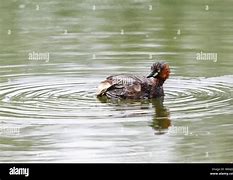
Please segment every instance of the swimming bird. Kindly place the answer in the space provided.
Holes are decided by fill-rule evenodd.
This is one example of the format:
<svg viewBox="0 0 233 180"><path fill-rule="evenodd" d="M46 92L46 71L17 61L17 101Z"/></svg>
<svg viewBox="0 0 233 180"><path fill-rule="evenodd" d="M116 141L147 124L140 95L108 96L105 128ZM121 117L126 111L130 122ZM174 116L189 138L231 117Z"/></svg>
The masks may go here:
<svg viewBox="0 0 233 180"><path fill-rule="evenodd" d="M102 81L99 85L97 89L97 97L102 97L106 96L107 98L114 99L149 99L164 96L163 84L169 77L170 73L170 69L168 64L164 62L157 62L152 65L150 74L147 76L141 76L126 74L113 75L106 78L106 80Z"/></svg>

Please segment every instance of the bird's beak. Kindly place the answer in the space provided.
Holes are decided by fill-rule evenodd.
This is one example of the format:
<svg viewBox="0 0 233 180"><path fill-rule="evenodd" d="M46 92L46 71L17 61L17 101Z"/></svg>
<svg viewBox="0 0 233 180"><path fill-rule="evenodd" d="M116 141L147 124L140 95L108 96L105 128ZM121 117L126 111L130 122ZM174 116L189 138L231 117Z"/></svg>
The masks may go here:
<svg viewBox="0 0 233 180"><path fill-rule="evenodd" d="M148 78L152 77L156 74L158 74L154 71L153 71L146 77Z"/></svg>
<svg viewBox="0 0 233 180"><path fill-rule="evenodd" d="M151 72L147 77L148 78L152 77L156 77L158 74L160 72L155 70Z"/></svg>

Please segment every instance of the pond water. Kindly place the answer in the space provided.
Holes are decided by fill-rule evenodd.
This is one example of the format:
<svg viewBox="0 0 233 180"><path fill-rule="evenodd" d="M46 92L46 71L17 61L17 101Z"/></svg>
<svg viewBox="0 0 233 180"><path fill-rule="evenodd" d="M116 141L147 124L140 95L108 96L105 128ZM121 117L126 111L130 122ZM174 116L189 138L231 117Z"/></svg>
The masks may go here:
<svg viewBox="0 0 233 180"><path fill-rule="evenodd" d="M68 1L58 0L36 0L32 2L28 0L0 0L0 126L0 162L227 162L233 162L233 58L233 10L233 2L227 1L203 0L159 0L155 1L147 0L103 0L72 0ZM167 61L171 68L171 77L164 83L165 98L148 101L106 101L97 99L95 94L98 83L111 74L126 73L144 75L149 73L151 64L158 61Z"/></svg>

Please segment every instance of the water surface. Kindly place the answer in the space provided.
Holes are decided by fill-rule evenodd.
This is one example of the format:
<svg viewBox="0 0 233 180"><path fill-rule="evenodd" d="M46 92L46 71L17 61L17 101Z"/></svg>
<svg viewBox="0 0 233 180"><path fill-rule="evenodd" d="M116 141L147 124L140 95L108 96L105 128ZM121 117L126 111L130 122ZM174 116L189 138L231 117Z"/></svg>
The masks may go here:
<svg viewBox="0 0 233 180"><path fill-rule="evenodd" d="M233 17L232 7L233 3L227 0L217 1L210 0L204 1L167 0L153 1L148 0L108 1L91 0L85 1L40 0L31 2L27 0L1 0L0 5L0 126L0 162L228 162L233 162L233 125L232 121L233 109L233 75L232 71L233 43L232 23ZM171 77L163 84L166 96L162 99L123 102L99 100L95 95L97 84L111 74L128 73L143 75L148 75L152 63L163 60L169 62L171 69ZM198 53L217 53L217 59L203 60L197 60ZM30 59L28 54L33 53L49 53L49 59Z"/></svg>

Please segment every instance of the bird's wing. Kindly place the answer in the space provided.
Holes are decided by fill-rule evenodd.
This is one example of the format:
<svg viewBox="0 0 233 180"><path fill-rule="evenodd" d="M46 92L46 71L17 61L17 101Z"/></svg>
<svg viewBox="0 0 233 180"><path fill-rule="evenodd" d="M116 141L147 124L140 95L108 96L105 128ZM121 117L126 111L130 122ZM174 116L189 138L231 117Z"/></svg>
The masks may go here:
<svg viewBox="0 0 233 180"><path fill-rule="evenodd" d="M99 84L97 91L97 95L101 95L108 91L108 90L117 89L121 89L126 88L126 91L130 90L133 91L140 91L141 89L141 85L140 85L143 81L144 77L141 77L133 75L122 74L120 75L110 76L106 78L107 79Z"/></svg>
<svg viewBox="0 0 233 180"><path fill-rule="evenodd" d="M121 74L122 75L117 75L108 77L107 80L110 81L111 81L112 85L116 85L114 86L121 88L119 87L124 87L137 84L141 84L143 82L143 78L145 77L141 77L133 75Z"/></svg>

